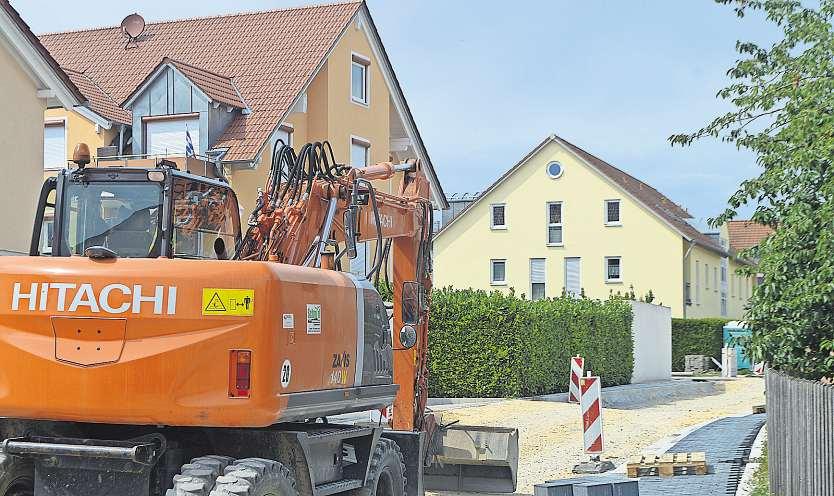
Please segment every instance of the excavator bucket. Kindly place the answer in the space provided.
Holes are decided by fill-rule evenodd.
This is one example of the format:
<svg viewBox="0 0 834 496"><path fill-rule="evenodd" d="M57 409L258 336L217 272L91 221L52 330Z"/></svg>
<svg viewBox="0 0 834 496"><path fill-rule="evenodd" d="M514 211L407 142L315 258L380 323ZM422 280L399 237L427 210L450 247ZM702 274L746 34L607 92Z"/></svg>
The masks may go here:
<svg viewBox="0 0 834 496"><path fill-rule="evenodd" d="M500 427L470 426L454 424L436 429L430 448L430 465L424 469L424 487L428 490L445 490L470 492L513 493L516 489L519 453L518 442L519 436L518 429Z"/></svg>

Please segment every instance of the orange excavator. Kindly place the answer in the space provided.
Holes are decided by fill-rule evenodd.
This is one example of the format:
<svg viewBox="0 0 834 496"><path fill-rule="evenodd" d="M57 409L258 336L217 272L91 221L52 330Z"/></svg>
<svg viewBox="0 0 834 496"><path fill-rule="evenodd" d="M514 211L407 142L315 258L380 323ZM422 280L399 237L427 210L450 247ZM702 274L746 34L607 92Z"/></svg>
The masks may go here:
<svg viewBox="0 0 834 496"><path fill-rule="evenodd" d="M277 142L271 168L245 232L240 229L240 212L234 191L219 173L193 174L162 158L152 167L93 167L85 144L76 147L75 166L46 181L40 194L29 257L0 257L0 481L0 496L171 496L420 495L425 488L513 492L519 447L516 429L443 425L427 409L429 296L431 287L431 208L428 183L418 161L353 168L337 163L328 143L311 143L297 150ZM336 422L358 412L384 410L394 405L390 422ZM372 266L362 273L344 271L365 244L373 248ZM396 195L379 191L372 181L400 179ZM391 287L393 305L384 303L377 286Z"/></svg>

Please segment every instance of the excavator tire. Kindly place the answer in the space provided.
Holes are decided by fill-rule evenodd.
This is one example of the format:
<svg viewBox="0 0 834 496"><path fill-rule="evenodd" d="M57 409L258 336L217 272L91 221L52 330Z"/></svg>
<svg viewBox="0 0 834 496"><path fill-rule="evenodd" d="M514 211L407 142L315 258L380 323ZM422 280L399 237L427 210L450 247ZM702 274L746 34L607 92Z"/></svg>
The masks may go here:
<svg viewBox="0 0 834 496"><path fill-rule="evenodd" d="M290 470L281 463L277 461L259 458L240 459L225 468L225 475L218 477L210 496L298 496L295 479Z"/></svg>
<svg viewBox="0 0 834 496"><path fill-rule="evenodd" d="M216 455L208 455L192 459L189 463L182 466L179 473L173 477L173 488L166 491L166 496L205 496L215 487L216 479L222 475L224 471L234 460L234 458Z"/></svg>
<svg viewBox="0 0 834 496"><path fill-rule="evenodd" d="M34 492L34 467L30 461L15 456L0 454L0 496L33 496Z"/></svg>
<svg viewBox="0 0 834 496"><path fill-rule="evenodd" d="M381 438L378 442L371 459L366 486L351 492L349 496L404 496L406 483L405 473L406 469L402 453L399 446L393 440Z"/></svg>

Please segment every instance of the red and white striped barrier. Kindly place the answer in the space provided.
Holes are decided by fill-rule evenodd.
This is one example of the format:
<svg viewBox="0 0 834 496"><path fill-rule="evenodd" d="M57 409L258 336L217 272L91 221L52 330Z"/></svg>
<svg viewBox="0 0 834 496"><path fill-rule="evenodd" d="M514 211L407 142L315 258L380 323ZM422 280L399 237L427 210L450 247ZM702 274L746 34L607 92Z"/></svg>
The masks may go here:
<svg viewBox="0 0 834 496"><path fill-rule="evenodd" d="M580 379L584 374L584 359L580 356L576 356L571 358L570 362L571 364L568 403L580 403Z"/></svg>
<svg viewBox="0 0 834 496"><path fill-rule="evenodd" d="M580 403L583 421L584 445L585 454L597 455L601 454L604 448L603 431L603 425L601 401L601 387L599 377L591 376L580 378L581 399Z"/></svg>

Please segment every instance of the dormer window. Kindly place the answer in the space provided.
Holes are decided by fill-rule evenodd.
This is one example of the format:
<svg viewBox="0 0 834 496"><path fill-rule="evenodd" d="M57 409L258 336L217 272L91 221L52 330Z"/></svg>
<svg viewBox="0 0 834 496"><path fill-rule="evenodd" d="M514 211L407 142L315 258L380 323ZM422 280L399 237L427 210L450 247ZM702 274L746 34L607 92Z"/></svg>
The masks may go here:
<svg viewBox="0 0 834 496"><path fill-rule="evenodd" d="M189 142L192 144L194 155L200 155L200 123L198 114L189 114L185 115L176 115L169 117L146 117L144 121L145 139L145 149L147 154L166 156L182 156L187 155L186 150Z"/></svg>
<svg viewBox="0 0 834 496"><path fill-rule="evenodd" d="M140 154L168 156L187 156L192 149L194 156L206 154L235 117L248 114L248 107L232 78L180 61L164 58L123 103L123 107L130 109L133 115L133 137L136 142L134 150Z"/></svg>

